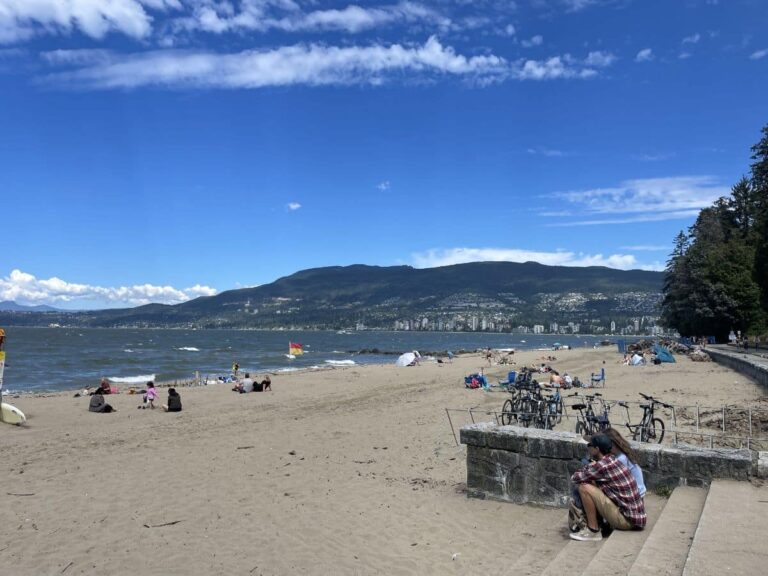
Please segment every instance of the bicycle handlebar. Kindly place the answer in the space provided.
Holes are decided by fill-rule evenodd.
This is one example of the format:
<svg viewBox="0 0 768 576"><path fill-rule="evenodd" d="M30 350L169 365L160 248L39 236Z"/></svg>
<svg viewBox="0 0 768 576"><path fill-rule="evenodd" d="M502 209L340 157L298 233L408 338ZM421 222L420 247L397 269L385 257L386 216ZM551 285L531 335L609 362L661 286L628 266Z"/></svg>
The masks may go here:
<svg viewBox="0 0 768 576"><path fill-rule="evenodd" d="M641 396L645 399L654 403L662 406L666 408L671 409L674 407L661 401L651 396L646 395L642 393L639 393L640 397Z"/></svg>

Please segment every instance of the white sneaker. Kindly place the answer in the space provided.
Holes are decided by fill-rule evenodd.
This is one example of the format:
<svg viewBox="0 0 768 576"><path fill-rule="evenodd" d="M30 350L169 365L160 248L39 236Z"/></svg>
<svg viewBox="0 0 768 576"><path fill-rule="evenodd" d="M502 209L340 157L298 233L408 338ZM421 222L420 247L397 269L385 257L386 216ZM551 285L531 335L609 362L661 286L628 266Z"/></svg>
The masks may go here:
<svg viewBox="0 0 768 576"><path fill-rule="evenodd" d="M603 539L602 535L600 531L592 532L587 526L581 530L577 532L569 533L570 538L575 540L582 541L600 541Z"/></svg>

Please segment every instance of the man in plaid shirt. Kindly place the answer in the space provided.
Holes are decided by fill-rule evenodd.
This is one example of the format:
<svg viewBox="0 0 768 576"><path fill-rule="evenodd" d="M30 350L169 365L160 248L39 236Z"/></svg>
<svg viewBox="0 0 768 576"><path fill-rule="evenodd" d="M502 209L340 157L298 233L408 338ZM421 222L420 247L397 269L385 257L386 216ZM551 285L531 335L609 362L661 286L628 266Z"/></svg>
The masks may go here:
<svg viewBox="0 0 768 576"><path fill-rule="evenodd" d="M589 454L592 461L584 467L573 474L571 480L577 486L587 520L587 526L581 531L569 534L572 539L584 541L597 541L603 539L598 524L598 514L603 518L616 530L644 529L647 519L642 498L639 493L636 482L630 471L612 454L612 441L605 434L593 436L588 445Z"/></svg>

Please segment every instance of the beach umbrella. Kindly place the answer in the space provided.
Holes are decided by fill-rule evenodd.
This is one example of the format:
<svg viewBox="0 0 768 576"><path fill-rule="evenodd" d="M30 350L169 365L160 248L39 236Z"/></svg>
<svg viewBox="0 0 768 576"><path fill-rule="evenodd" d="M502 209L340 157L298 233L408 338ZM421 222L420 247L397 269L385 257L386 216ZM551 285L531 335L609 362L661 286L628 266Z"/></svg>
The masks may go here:
<svg viewBox="0 0 768 576"><path fill-rule="evenodd" d="M416 360L416 356L413 352L408 352L401 355L396 361L396 366L402 367L411 365Z"/></svg>

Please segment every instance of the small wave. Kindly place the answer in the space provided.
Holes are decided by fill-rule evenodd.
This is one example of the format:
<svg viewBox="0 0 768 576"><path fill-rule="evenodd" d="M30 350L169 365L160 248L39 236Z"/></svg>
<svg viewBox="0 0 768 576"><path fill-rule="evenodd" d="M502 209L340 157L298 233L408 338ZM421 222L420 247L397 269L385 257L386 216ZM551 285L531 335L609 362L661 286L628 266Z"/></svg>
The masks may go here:
<svg viewBox="0 0 768 576"><path fill-rule="evenodd" d="M283 368L276 370L276 372L283 373L291 372L295 372L300 370L300 368L296 368L291 367L287 368Z"/></svg>
<svg viewBox="0 0 768 576"><path fill-rule="evenodd" d="M199 352L200 350L199 348L193 347L179 347L178 350L183 351Z"/></svg>
<svg viewBox="0 0 768 576"><path fill-rule="evenodd" d="M124 352L127 353L132 353L135 351L131 349L124 349Z"/></svg>
<svg viewBox="0 0 768 576"><path fill-rule="evenodd" d="M142 375L123 377L108 377L108 381L115 383L133 384L134 383L144 383L148 381L155 381L155 374L145 374L147 375Z"/></svg>
<svg viewBox="0 0 768 576"><path fill-rule="evenodd" d="M357 364L352 360L325 360L325 363L328 364L335 366L352 366Z"/></svg>

